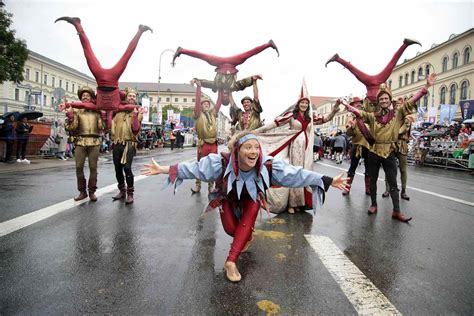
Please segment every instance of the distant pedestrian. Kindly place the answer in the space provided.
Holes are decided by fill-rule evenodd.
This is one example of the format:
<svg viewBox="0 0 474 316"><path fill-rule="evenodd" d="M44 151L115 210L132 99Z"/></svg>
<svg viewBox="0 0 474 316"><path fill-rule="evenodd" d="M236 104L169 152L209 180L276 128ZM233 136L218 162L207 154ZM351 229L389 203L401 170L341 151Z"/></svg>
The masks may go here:
<svg viewBox="0 0 474 316"><path fill-rule="evenodd" d="M16 129L17 141L16 156L17 160L15 161L23 163L30 164L30 161L25 157L26 153L26 149L29 138L29 134L32 132L33 126L29 125L27 121L27 117L23 117L20 122L18 122Z"/></svg>
<svg viewBox="0 0 474 316"><path fill-rule="evenodd" d="M7 163L14 163L14 160L11 159L12 152L14 143L16 139L14 125L15 117L12 113L12 115L8 116L3 126L2 131L3 137L2 137L6 144L6 149L4 162Z"/></svg>

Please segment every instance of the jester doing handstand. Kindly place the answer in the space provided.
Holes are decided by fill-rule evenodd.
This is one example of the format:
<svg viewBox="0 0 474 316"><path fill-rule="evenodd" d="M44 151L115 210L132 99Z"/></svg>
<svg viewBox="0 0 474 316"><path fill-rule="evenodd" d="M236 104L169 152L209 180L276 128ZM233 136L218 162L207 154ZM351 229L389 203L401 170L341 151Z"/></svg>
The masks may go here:
<svg viewBox="0 0 474 316"><path fill-rule="evenodd" d="M377 102L376 96L378 91L381 84L385 83L391 74L394 67L401 56L407 47L413 44L421 45L418 41L410 39L404 39L402 46L396 51L392 58L382 71L379 74L371 76L363 72L354 66L349 62L341 58L337 53L330 58L326 63L326 64L333 62L338 62L346 68L362 83L366 86L367 90L367 98L373 103Z"/></svg>
<svg viewBox="0 0 474 316"><path fill-rule="evenodd" d="M256 47L246 52L234 56L226 57L220 57L178 47L174 56L172 64L174 65L176 58L183 54L203 60L215 67L216 75L213 81L201 79L194 79L200 82L201 86L207 88L211 88L214 92L218 91L218 97L216 103L216 107L219 107L221 104L228 105L230 101L229 95L233 91L239 91L253 85L253 81L252 77L246 78L242 80L236 80L238 70L235 68L239 65L243 63L249 58L257 54L270 47L276 50L279 57L278 49L272 39L270 41L262 45Z"/></svg>
<svg viewBox="0 0 474 316"><path fill-rule="evenodd" d="M89 40L82 27L80 18L74 17L60 17L54 22L61 21L65 21L73 25L77 30L83 49L86 60L90 70L97 82L97 93L96 104L92 103L86 103L78 102L66 103L63 107L70 106L74 108L79 108L99 111L102 110L107 112L107 124L109 128L112 122L113 112L122 111L133 111L138 105L125 104L121 104L121 98L118 81L125 69L129 60L137 46L139 40L142 34L148 30L152 32L151 28L144 25L140 25L138 31L129 44L125 52L117 63L112 68L108 69L103 68L92 50Z"/></svg>

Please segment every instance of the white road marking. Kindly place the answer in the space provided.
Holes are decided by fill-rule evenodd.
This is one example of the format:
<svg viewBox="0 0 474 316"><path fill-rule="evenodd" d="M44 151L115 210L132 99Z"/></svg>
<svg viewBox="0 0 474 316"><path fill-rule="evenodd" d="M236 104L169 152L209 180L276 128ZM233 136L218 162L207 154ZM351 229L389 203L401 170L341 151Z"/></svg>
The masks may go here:
<svg viewBox="0 0 474 316"><path fill-rule="evenodd" d="M459 203L468 205L469 206L474 206L474 202L472 202L441 194L434 192L421 189L415 187L407 186L407 188L416 191L434 196L444 199ZM328 164L319 162L316 163L318 164L347 172L347 169L345 169ZM380 177L379 176L378 181L385 181L385 179ZM357 172L355 173L358 175L364 176L364 174Z"/></svg>
<svg viewBox="0 0 474 316"><path fill-rule="evenodd" d="M44 208L24 215L4 222L0 223L0 237L4 236L11 233L23 228L31 225L55 215L74 207L89 202L89 199L85 199L77 202L72 199L67 200ZM117 188L117 184L114 184L101 188L96 191L96 196L99 197L112 191ZM134 181L138 182L148 177L144 175L134 176ZM193 158L183 162L191 162L197 159Z"/></svg>
<svg viewBox="0 0 474 316"><path fill-rule="evenodd" d="M402 315L396 308L372 282L360 271L328 237L322 236L305 235L306 239L340 287L359 315Z"/></svg>
<svg viewBox="0 0 474 316"><path fill-rule="evenodd" d="M4 222L0 223L0 237L4 236L18 230L43 220L57 214L79 205L89 202L90 200L87 198L77 202L72 199L67 200L44 208L24 215ZM99 197L112 191L116 190L117 186L116 183L108 186L101 188L96 191L96 196ZM135 177L135 182L142 180L147 176L141 175Z"/></svg>

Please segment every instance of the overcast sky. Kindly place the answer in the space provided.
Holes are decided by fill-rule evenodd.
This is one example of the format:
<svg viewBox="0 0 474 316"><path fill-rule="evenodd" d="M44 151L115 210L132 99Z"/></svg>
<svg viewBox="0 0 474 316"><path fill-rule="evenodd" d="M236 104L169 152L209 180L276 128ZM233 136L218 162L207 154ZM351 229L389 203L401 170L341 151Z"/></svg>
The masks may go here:
<svg viewBox="0 0 474 316"><path fill-rule="evenodd" d="M60 16L79 16L95 52L104 67L112 67L122 54L141 23L152 27L155 32L144 34L120 81L158 82L159 54L166 49L175 49L179 46L219 56L231 56L248 50L273 38L280 51L280 58L273 49L268 49L248 60L237 68L239 78L261 73L264 79L259 84L264 119L271 120L296 100L304 77L311 96L327 96L362 95L366 88L339 64L334 63L324 67L325 61L336 52L359 68L371 74L379 73L405 38L418 39L424 47L410 46L400 60L414 57L418 51L427 51L432 44L446 41L452 33L460 34L474 26L474 1L423 1L419 0L375 1L270 1L242 0L238 1L212 0L149 0L124 1L120 0L4 0L6 10L14 14L14 28L18 37L26 40L29 49L90 75L76 31L66 22L53 23ZM170 66L173 54L168 52L163 55L161 66L161 83L188 83L193 77L213 79L215 75L214 68L205 62L185 55L179 57L174 68ZM235 93L236 101L252 93L251 87L245 91ZM206 90L215 99L216 95Z"/></svg>

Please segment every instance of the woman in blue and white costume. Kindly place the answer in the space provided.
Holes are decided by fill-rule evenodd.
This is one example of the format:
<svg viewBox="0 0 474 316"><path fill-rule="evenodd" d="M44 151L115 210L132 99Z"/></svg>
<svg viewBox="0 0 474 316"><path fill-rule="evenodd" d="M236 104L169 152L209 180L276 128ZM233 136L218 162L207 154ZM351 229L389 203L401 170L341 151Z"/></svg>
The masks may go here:
<svg viewBox="0 0 474 316"><path fill-rule="evenodd" d="M145 166L141 173L147 175L169 174L168 181L176 187L181 184L184 179L197 179L207 182L216 181L216 189L209 204L208 209L219 207L222 224L227 234L233 237L233 241L224 268L227 278L234 283L240 281L241 277L236 265L237 259L252 237L253 228L260 208L268 209L265 194L269 186L300 187L310 186L312 188L314 209L321 206L324 201L325 192L332 186L341 190L345 190L346 180L340 175L334 178L329 177L298 167L293 166L281 160L275 159L270 156L263 156L258 138L255 134L247 131L236 135L229 143L230 153L211 154L198 161L187 163L181 163L171 166L160 166L153 159L151 164Z"/></svg>

